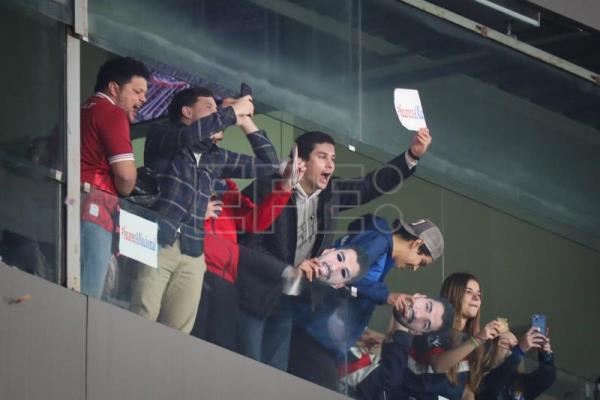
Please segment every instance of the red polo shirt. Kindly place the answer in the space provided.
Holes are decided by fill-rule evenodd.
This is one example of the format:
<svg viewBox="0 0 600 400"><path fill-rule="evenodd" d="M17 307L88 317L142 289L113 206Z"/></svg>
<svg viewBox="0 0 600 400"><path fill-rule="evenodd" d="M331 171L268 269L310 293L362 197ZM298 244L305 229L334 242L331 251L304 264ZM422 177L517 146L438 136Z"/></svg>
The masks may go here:
<svg viewBox="0 0 600 400"><path fill-rule="evenodd" d="M90 183L93 192L82 194L82 208L81 212L82 220L91 221L110 231L114 230L113 216L118 204L118 194L113 181L110 164L121 161L134 160L133 152L130 135L129 120L126 112L115 104L113 100L105 94L99 92L87 100L81 109L81 183Z"/></svg>

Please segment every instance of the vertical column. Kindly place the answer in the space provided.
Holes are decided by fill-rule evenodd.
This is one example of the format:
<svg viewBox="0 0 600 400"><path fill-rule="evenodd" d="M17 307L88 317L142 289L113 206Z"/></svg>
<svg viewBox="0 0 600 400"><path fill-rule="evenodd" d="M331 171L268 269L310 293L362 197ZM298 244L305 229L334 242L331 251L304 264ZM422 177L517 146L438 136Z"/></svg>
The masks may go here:
<svg viewBox="0 0 600 400"><path fill-rule="evenodd" d="M80 40L70 34L66 34L66 113L67 131L66 140L67 152L66 169L67 173L65 206L66 210L66 284L68 288L78 291L80 290L80 102Z"/></svg>
<svg viewBox="0 0 600 400"><path fill-rule="evenodd" d="M73 29L75 34L79 35L81 39L87 42L88 40L88 0L74 0L74 6L73 10L74 14L74 24Z"/></svg>

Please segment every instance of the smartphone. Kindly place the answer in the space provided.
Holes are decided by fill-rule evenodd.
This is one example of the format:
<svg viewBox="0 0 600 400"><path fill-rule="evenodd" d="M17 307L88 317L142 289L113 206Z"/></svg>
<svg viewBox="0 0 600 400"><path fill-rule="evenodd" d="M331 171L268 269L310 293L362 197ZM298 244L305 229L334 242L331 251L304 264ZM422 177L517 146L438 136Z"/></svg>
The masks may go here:
<svg viewBox="0 0 600 400"><path fill-rule="evenodd" d="M252 90L250 86L245 83L241 83L240 96L241 97L248 95L252 95Z"/></svg>
<svg viewBox="0 0 600 400"><path fill-rule="evenodd" d="M291 185L295 188L299 181L298 166L299 162L298 153L298 148L296 144L294 144L292 148L292 162L291 181Z"/></svg>
<svg viewBox="0 0 600 400"><path fill-rule="evenodd" d="M540 333L544 335L545 336L547 335L546 316L541 314L533 314L532 317L532 327Z"/></svg>

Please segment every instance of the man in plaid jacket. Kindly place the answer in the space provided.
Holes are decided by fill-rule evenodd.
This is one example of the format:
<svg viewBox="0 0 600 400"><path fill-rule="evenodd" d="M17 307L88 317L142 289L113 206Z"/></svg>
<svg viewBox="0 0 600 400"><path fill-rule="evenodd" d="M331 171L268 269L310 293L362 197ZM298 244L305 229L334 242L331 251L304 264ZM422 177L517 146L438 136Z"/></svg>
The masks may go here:
<svg viewBox="0 0 600 400"><path fill-rule="evenodd" d="M146 139L144 157L146 166L153 170L158 178L159 197L151 208L159 214L158 221L159 227L158 240L161 247L158 254L158 270L147 267L139 268L138 277L133 287L131 309L138 314L165 324L186 333L190 332L194 324L202 286L202 278L206 268L203 258L203 231L205 216L214 210L216 202L211 202L215 181L220 178L249 178L272 174L278 170L279 162L274 147L263 131L259 130L250 118L254 110L251 96L247 96L228 102L228 106L218 108L212 92L205 88L188 88L176 94L169 107L169 122L152 127ZM253 148L256 158L222 149L217 144L222 138L224 129L234 124L241 127Z"/></svg>

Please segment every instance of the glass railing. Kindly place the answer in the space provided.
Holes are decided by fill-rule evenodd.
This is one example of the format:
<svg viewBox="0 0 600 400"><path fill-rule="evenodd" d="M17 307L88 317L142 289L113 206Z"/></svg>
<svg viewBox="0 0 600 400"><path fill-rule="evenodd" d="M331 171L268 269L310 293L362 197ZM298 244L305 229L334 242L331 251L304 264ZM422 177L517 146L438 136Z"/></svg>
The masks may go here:
<svg viewBox="0 0 600 400"><path fill-rule="evenodd" d="M385 1L349 3L233 1L231 8L212 2L166 9L160 2L133 2L115 8L111 1L91 1L91 42L122 53L151 57L161 54L183 70L202 70L201 75L221 83L247 81L255 88L257 102L282 108L280 120L271 119L280 158L288 153L293 137L311 126L325 127L340 135L342 144L358 144L359 153L337 146L337 174L346 177L363 175L406 149L411 137L394 133L400 129L391 105L391 88L401 85L420 89L435 144L420 162L418 175L396 192L339 217L336 237L344 237L349 221L371 211L389 222L399 215L414 220L426 215L438 223L449 243L444 257L415 274L391 272L386 282L391 291L438 293L440 280L456 270L475 270L486 287L486 313L508 314L520 334L530 325L530 311L546 313L553 326L552 337L559 367L568 366L569 373L557 369L557 379L544 396L556 398L592 398L591 371L597 371L597 292L598 272L596 186L590 184L598 157L596 133L599 122L592 109L599 92L592 85L523 56L403 4ZM123 199L89 190L82 193L84 293L347 394L358 393L360 382L349 379L351 358L362 359L363 352L350 351L366 325L385 334L390 308L384 304L358 322L354 319L359 306L350 287L335 289L321 282L310 283L287 270L283 261L263 258L260 236L245 237L234 220L235 229L215 232L222 216L193 226L180 222L160 228L166 217L146 202L152 198ZM62 91L62 58L64 26L28 15L11 16L5 15L14 34L29 24L26 48L43 55L45 72L27 71L30 62L6 71L10 77L25 73L41 85L42 94L33 100L39 117L27 120L7 107L8 127L3 135L0 171L5 189L0 214L2 262L57 283L63 283L63 164ZM536 226L517 218L522 216L504 196L536 211L543 221ZM239 290L240 282L259 278L271 292ZM16 105L29 103L28 91L14 90ZM530 351L525 371L538 369L536 351ZM548 82L570 101L561 101L544 90ZM558 229L553 221L573 225L582 236ZM183 287L178 287L178 268L185 263L189 268L183 272ZM412 368L428 370L429 364L412 359ZM587 329L565 329L583 318ZM564 148L578 157L563 164ZM264 233L284 237L294 232L275 232L267 226ZM456 396L426 385L427 393ZM473 183L490 197L463 188ZM170 229L169 240L160 244L164 229ZM55 37L56 47L46 45L47 37ZM585 293L581 296L559 296L554 293ZM232 244L232 237L240 237L242 248ZM396 24L380 25L392 15ZM240 33L234 26L248 30L240 42ZM162 259L168 249L176 260ZM538 226L548 227L562 236L552 234ZM142 15L135 25L128 19ZM196 256L204 246L204 260Z"/></svg>
<svg viewBox="0 0 600 400"><path fill-rule="evenodd" d="M523 336L528 328L515 316L515 337L504 333L500 339L485 341L456 331L413 336L390 319L391 307L366 297L350 281L342 288L334 288L317 279L310 284L305 278L284 273L287 263L266 256L259 244L243 236L249 225L239 224L240 215L230 218L241 206L240 202L227 202L220 216L206 219L202 228L195 231L190 225L180 224L170 234L172 245L159 243L166 216L153 210L152 196L145 195L122 199L93 191L82 193L82 215L92 212L102 216L101 206L106 205L113 218L106 220L115 232L104 230L90 242L97 256L101 244L106 250L107 262L101 273L95 271L90 275L101 279L94 284L86 284L86 266L82 266L83 291L119 307L278 368L304 379L357 399L386 398L379 396L385 391L387 398L429 398L439 396L450 399L460 399L473 371L473 365L478 365L479 377L475 399L507 399L520 394L526 398L589 399L594 387L590 381L562 370L554 365L554 352L557 360L567 359L566 350L552 344L543 350L527 349ZM435 366L434 358L459 346L467 347L457 368L457 384ZM369 221L362 221L335 233L342 238L337 247L348 249L346 235L363 235L370 231L385 235L391 232L369 227ZM444 321L434 302L427 311L439 316L429 318L429 326L409 325L415 329L438 330ZM373 320L373 308L388 317L388 329L364 330ZM257 278L278 292L270 304L268 291L252 291L252 281ZM184 237L194 231L203 239L194 243L205 253L200 258ZM419 304L414 297L408 303L418 321ZM277 234L270 226L256 236ZM562 326L552 326L553 335L561 336ZM401 290L396 284L390 283L389 291ZM232 193L220 192L216 197L223 198ZM411 324L408 312L402 323ZM82 236L82 250L85 255L86 241ZM241 245L233 241L240 237Z"/></svg>
<svg viewBox="0 0 600 400"><path fill-rule="evenodd" d="M3 186L3 192L0 210L0 259L7 265L18 268L56 283L60 283L63 277L61 267L62 245L61 227L62 209L61 172L41 166L27 159L0 151L0 180Z"/></svg>

